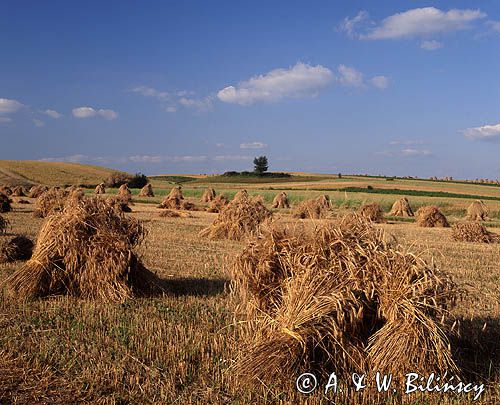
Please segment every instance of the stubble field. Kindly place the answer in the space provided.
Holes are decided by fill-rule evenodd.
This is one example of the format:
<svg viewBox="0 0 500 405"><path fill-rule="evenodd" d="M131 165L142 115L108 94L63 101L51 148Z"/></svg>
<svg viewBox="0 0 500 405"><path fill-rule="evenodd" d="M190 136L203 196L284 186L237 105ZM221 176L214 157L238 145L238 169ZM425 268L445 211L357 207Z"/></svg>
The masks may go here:
<svg viewBox="0 0 500 405"><path fill-rule="evenodd" d="M237 321L233 315L235 303L230 294L230 267L233 259L245 247L245 242L214 241L198 236L199 231L210 224L217 215L201 211L191 212L192 218L160 218L156 204L162 197L136 199L131 215L143 221L149 235L140 252L147 267L157 273L168 291L166 295L134 299L121 304L98 303L65 297L56 297L28 302L14 300L2 294L0 300L0 403L70 403L74 402L111 403L289 403L306 402L331 403L334 397L317 394L309 398L297 393L294 386L296 376L290 376L289 390L277 389L270 380L253 387L243 387L234 376L233 367L239 344ZM418 228L410 221L389 220L387 224L377 225L396 237L404 249L421 253L426 259L435 261L438 267L449 273L464 291L464 297L451 312L460 321L462 337L453 344L456 356L468 379L487 384L482 403L496 403L500 398L500 245L456 242L451 240L449 228ZM13 232L35 238L43 220L32 217L33 205L14 204L14 212L3 215L11 222ZM380 201L384 207L399 196L394 195L330 192L337 215L365 201ZM454 222L458 220L471 200L434 198ZM286 186L293 203L325 192L303 189L317 187L311 183ZM487 226L493 232L500 233L497 214L500 210L499 201L487 201L493 214ZM462 403L467 397L446 396L442 397L429 396L421 402ZM268 187L250 186L249 193L263 195L267 202L276 192ZM0 283L23 263L0 264ZM198 205L201 186L185 189L185 195ZM287 209L275 213L280 222L294 223ZM409 197L412 204L433 202L433 197ZM236 184L223 189L229 197L242 185ZM500 196L495 187L487 193ZM318 221L304 220L313 227ZM391 403L389 399L381 398L382 403Z"/></svg>

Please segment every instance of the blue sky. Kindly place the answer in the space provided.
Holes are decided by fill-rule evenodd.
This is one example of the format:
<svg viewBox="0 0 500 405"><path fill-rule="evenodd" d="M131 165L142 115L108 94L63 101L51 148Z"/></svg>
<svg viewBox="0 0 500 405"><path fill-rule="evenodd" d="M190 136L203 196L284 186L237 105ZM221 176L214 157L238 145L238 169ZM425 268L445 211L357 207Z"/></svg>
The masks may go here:
<svg viewBox="0 0 500 405"><path fill-rule="evenodd" d="M500 175L500 3L492 0L477 2L467 1L358 1L344 2L322 1L212 1L127 2L3 1L0 8L0 159L39 159L81 162L152 174L167 173L205 173L252 169L253 156L268 155L271 170L357 173L499 179Z"/></svg>

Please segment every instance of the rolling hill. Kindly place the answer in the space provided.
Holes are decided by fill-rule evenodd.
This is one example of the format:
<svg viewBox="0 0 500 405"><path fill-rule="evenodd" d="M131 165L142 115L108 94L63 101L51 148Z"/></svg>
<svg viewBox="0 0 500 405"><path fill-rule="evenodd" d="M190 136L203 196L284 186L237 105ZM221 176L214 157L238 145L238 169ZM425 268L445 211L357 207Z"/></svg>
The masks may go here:
<svg viewBox="0 0 500 405"><path fill-rule="evenodd" d="M100 167L73 163L30 161L8 160L0 160L0 185L20 185L29 186L35 184L43 184L51 186L78 185L94 185L98 184L116 170Z"/></svg>

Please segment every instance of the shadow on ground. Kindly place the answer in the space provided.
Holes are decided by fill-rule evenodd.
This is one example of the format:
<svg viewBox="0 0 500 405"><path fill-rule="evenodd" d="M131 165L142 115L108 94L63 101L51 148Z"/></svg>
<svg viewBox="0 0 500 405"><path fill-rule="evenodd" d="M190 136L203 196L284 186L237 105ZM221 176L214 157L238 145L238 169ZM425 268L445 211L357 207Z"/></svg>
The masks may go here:
<svg viewBox="0 0 500 405"><path fill-rule="evenodd" d="M452 347L456 348L455 354L459 367L463 370L465 377L469 378L485 380L495 380L500 378L500 318L490 317L478 317L476 318L460 320L459 337L455 337L451 339Z"/></svg>

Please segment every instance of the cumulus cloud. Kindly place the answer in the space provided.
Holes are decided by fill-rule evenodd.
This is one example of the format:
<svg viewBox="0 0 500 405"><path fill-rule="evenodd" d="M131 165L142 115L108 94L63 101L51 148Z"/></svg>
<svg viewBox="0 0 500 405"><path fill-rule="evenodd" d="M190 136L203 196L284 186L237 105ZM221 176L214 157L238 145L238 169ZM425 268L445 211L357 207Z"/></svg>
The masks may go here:
<svg viewBox="0 0 500 405"><path fill-rule="evenodd" d="M99 109L97 112L97 114L107 120L114 120L118 118L118 113L112 110L108 109Z"/></svg>
<svg viewBox="0 0 500 405"><path fill-rule="evenodd" d="M434 40L425 40L421 42L420 47L421 48L426 50L430 50L430 51L439 49L443 47L443 45L441 42Z"/></svg>
<svg viewBox="0 0 500 405"><path fill-rule="evenodd" d="M338 68L339 75L339 82L344 85L348 86L357 87L363 87L364 83L363 74L355 69L341 64Z"/></svg>
<svg viewBox="0 0 500 405"><path fill-rule="evenodd" d="M12 119L8 117L1 117L0 115L0 124L12 122Z"/></svg>
<svg viewBox="0 0 500 405"><path fill-rule="evenodd" d="M179 104L187 108L192 108L202 112L212 111L213 105L212 97L208 96L208 97L198 99L194 98L191 98L183 97L179 99Z"/></svg>
<svg viewBox="0 0 500 405"><path fill-rule="evenodd" d="M375 87L381 89L386 89L389 85L389 79L385 76L376 76L370 79L370 83Z"/></svg>
<svg viewBox="0 0 500 405"><path fill-rule="evenodd" d="M222 89L217 93L217 97L222 101L228 103L233 103L241 105L249 105L259 102L273 102L281 100L285 98L296 98L316 96L320 90L329 85L333 78L333 74L330 69L320 65L314 66L299 62L293 67L286 69L283 68L275 69L263 75L255 76L234 86L229 86Z"/></svg>
<svg viewBox="0 0 500 405"><path fill-rule="evenodd" d="M19 109L23 107L23 104L16 100L3 98L0 98L0 114L8 114L17 112Z"/></svg>
<svg viewBox="0 0 500 405"><path fill-rule="evenodd" d="M468 128L462 131L465 137L472 140L489 140L500 139L500 123L495 125L484 125L484 126Z"/></svg>
<svg viewBox="0 0 500 405"><path fill-rule="evenodd" d="M96 116L97 113L95 109L91 107L80 107L72 109L73 116L77 118L87 118L91 117Z"/></svg>
<svg viewBox="0 0 500 405"><path fill-rule="evenodd" d="M139 94L145 97L155 98L163 104L162 108L165 112L172 113L176 113L179 107L183 107L195 110L199 112L207 112L213 109L213 96L201 97L194 97L195 92L186 90L174 91L166 92L168 91L160 91L154 88L146 86L139 86L127 91Z"/></svg>
<svg viewBox="0 0 500 405"><path fill-rule="evenodd" d="M45 125L45 123L41 120L37 119L33 119L33 122L35 126L41 128L39 127L44 127Z"/></svg>
<svg viewBox="0 0 500 405"><path fill-rule="evenodd" d="M44 114L52 118L57 119L61 118L62 116L63 115L55 110L49 109L46 110L42 112L44 113Z"/></svg>
<svg viewBox="0 0 500 405"><path fill-rule="evenodd" d="M114 120L118 118L118 113L112 110L108 109L95 109L91 107L86 106L82 107L74 108L72 111L73 116L77 118L88 118L92 117L99 116L107 120Z"/></svg>
<svg viewBox="0 0 500 405"><path fill-rule="evenodd" d="M359 88L365 88L370 85L379 89L386 89L389 85L389 78L385 76L376 76L369 79L365 81L364 74L354 68L343 65L339 65L338 70L339 75L337 79L339 83L345 86Z"/></svg>
<svg viewBox="0 0 500 405"><path fill-rule="evenodd" d="M448 11L443 11L434 7L425 7L412 9L388 16L379 23L370 20L367 11L362 11L352 18L345 18L340 25L340 29L352 37L369 40L394 39L417 37L424 37L435 34L462 30L470 28L472 23L487 16L479 10L463 9L452 9Z"/></svg>
<svg viewBox="0 0 500 405"><path fill-rule="evenodd" d="M369 30L368 33L359 35L361 39L392 39L422 36L438 33L454 31L466 29L470 27L470 23L487 15L479 10L461 9L452 9L448 11L443 11L433 7L425 7L410 10L392 15L384 19L380 24Z"/></svg>
<svg viewBox="0 0 500 405"><path fill-rule="evenodd" d="M262 142L251 142L247 143L241 143L240 145L240 149L262 149L267 147L268 145Z"/></svg>
<svg viewBox="0 0 500 405"><path fill-rule="evenodd" d="M361 10L355 17L351 18L346 17L340 25L340 30L346 32L349 36L353 37L357 36L357 29L359 25L366 21L370 17L367 11Z"/></svg>
<svg viewBox="0 0 500 405"><path fill-rule="evenodd" d="M164 100L168 99L170 96L169 92L164 91L160 91L156 89L146 86L139 86L130 90L130 92L137 93L145 97L152 97L156 98L160 100Z"/></svg>

